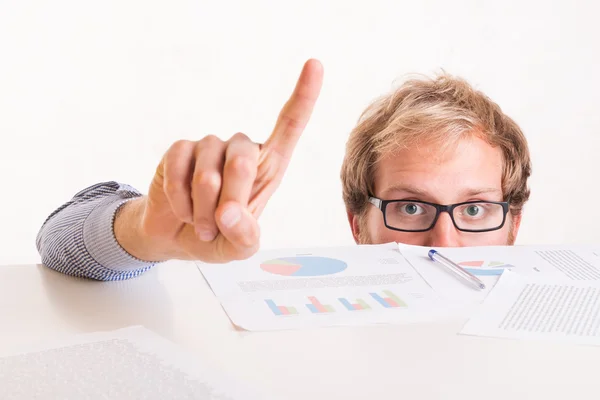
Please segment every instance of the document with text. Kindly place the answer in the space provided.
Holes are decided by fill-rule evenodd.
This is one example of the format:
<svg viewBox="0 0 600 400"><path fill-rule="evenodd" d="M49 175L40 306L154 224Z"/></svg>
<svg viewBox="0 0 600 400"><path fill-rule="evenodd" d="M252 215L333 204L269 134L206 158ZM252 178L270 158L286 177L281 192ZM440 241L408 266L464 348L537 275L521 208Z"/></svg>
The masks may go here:
<svg viewBox="0 0 600 400"><path fill-rule="evenodd" d="M435 248L441 253L483 281L486 286L485 290L474 289L438 264L430 260L426 253L432 248L399 244L399 248L406 259L415 269L432 287L439 295L467 305L476 305L481 303L490 292L504 271L510 271L521 276L535 278L555 278L559 280L600 282L600 246L493 246L450 248Z"/></svg>
<svg viewBox="0 0 600 400"><path fill-rule="evenodd" d="M570 281L563 279L546 279L521 276L511 271L505 271L494 288L473 316L459 333L466 335L484 336L519 339L548 340L600 346L600 281Z"/></svg>
<svg viewBox="0 0 600 400"><path fill-rule="evenodd" d="M394 242L390 244L292 250L263 250L247 260L229 263L224 265L198 264L201 271L233 323L247 330L271 330L308 328L321 326L385 324L425 321L450 315L448 310L451 306L448 301L443 301L405 259Z"/></svg>

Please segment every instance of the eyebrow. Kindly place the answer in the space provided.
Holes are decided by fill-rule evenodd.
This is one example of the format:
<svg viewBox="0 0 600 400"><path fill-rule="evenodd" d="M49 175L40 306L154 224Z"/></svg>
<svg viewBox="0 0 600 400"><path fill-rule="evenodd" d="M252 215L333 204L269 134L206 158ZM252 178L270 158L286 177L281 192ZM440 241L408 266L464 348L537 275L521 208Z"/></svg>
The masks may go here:
<svg viewBox="0 0 600 400"><path fill-rule="evenodd" d="M386 189L383 193L388 194L392 192L403 192L414 195L419 196L427 196L432 194L421 188L413 186L399 185L395 185ZM502 194L502 191L497 188L486 187L482 188L476 188L466 189L459 193L462 196L475 196L483 194L493 193Z"/></svg>

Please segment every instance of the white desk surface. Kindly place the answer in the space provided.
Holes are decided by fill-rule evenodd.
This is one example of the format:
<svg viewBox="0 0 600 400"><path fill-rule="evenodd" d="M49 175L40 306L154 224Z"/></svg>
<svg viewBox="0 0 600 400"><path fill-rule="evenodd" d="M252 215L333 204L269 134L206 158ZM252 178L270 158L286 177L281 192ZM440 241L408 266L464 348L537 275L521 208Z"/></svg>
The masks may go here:
<svg viewBox="0 0 600 400"><path fill-rule="evenodd" d="M193 262L171 262L155 268L142 277L122 282L99 282L77 279L62 275L40 265L0 266L0 352L15 345L70 334L114 329L135 325L143 325L218 365L231 374L281 399L599 399L600 395L600 347L592 347L471 337L456 335L464 321L408 325L320 329L258 333L235 330Z"/></svg>

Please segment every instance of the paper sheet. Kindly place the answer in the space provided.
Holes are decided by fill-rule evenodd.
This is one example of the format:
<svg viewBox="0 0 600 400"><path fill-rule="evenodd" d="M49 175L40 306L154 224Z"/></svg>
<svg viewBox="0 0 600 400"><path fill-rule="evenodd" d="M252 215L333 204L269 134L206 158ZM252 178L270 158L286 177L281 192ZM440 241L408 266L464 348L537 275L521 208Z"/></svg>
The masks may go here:
<svg viewBox="0 0 600 400"><path fill-rule="evenodd" d="M523 277L512 272L506 271L474 316L467 322L460 333L466 335L486 336L518 339L549 340L591 345L600 345L600 281L572 281Z"/></svg>
<svg viewBox="0 0 600 400"><path fill-rule="evenodd" d="M142 327L132 327L115 331L80 335L49 344L40 345L0 357L0 390L2 399L26 400L35 399L112 399L116 400L143 399L153 400L174 399L219 400L256 399L256 395L226 377L165 339Z"/></svg>
<svg viewBox="0 0 600 400"><path fill-rule="evenodd" d="M362 325L380 323L398 323L430 320L448 313L449 304L441 299L402 256L395 243L383 245L359 246L297 250L282 250L262 251L247 260L221 265L197 264L233 323L247 330L268 330L289 329L339 325Z"/></svg>
<svg viewBox="0 0 600 400"><path fill-rule="evenodd" d="M431 248L425 247L411 246L400 244L399 247L403 255L432 287L439 294L447 298L467 305L480 304L492 289L503 271L509 270L521 276L551 278L571 280L579 280L600 281L600 250L594 247L578 246L496 246L453 248L442 248L436 249L455 262L461 265L482 280L486 285L486 290L481 291L470 287L444 268L428 258L427 253Z"/></svg>

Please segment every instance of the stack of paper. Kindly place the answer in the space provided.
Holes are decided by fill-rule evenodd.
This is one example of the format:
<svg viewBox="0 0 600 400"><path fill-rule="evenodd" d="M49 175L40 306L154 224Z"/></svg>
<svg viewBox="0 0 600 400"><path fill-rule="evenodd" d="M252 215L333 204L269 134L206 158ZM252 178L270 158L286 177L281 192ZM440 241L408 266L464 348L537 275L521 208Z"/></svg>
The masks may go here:
<svg viewBox="0 0 600 400"><path fill-rule="evenodd" d="M419 322L455 316L472 317L461 333L472 335L539 339L546 338L600 345L600 252L593 247L575 246L503 246L436 249L486 283L486 290L476 290L427 257L430 248L392 244L296 250L264 251L247 260L221 265L198 265L233 322L240 327L250 330L296 329L321 326Z"/></svg>
<svg viewBox="0 0 600 400"><path fill-rule="evenodd" d="M445 270L426 258L428 249L420 247L401 245L402 252L407 259L441 296L478 306L464 309L469 310L467 316L471 317L460 333L467 335L487 336L520 339L555 340L584 344L600 345L600 252L595 247L575 246L503 246L442 249L444 255L468 270L486 283L487 287L485 291L470 289Z"/></svg>

